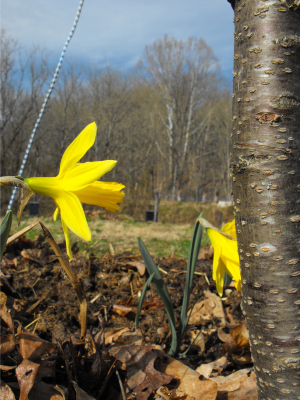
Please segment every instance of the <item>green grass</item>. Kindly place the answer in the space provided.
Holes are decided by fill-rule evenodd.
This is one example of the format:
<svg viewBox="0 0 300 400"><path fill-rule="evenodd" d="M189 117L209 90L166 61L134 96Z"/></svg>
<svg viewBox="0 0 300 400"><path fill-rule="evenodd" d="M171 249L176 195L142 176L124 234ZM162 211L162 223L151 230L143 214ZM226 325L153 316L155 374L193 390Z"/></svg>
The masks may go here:
<svg viewBox="0 0 300 400"><path fill-rule="evenodd" d="M114 220L110 219L113 214L102 212L95 218L87 217L93 240L89 242L84 242L70 231L70 237L71 243L77 242L81 253L87 254L92 253L100 257L113 248L116 254L124 251L139 252L137 237L142 239L151 254L163 257L170 256L174 254L178 257L187 258L194 225L197 217L202 210L205 218L215 225L219 224L215 219L216 212L222 212L224 221L227 222L233 219L232 207L220 208L216 204L210 203L174 202L162 200L159 205L159 223L148 222L144 223L145 211L150 205L142 202L134 207L136 214L129 216L126 213L126 201L120 212L114 214ZM58 243L64 240L63 230L59 218L55 223L52 218L52 213L42 215L38 217L29 217L25 210L20 225L18 228L16 217L13 215L12 231L13 233L39 220L44 223L54 238ZM42 234L42 230L38 225L25 235L32 241L37 235ZM202 246L208 243L208 237L204 231L202 238ZM46 208L41 206L41 210Z"/></svg>
<svg viewBox="0 0 300 400"><path fill-rule="evenodd" d="M137 238L141 237L149 250L149 252L160 257L170 256L174 254L178 257L187 258L188 254L190 241L193 230L193 226L189 224L169 224L160 222L156 223L150 222L136 222L130 218L122 220L113 220L115 221L101 219L92 221L89 217L89 225L92 235L92 240L88 242L83 241L71 232L70 233L71 243L77 242L79 248L81 253L86 254L92 253L100 257L113 248L116 254L124 251L139 252ZM60 220L54 221L50 216L30 217L26 216L22 217L20 226L18 228L16 218L14 215L11 232L14 233L31 224L39 220L44 223L58 243L64 240L63 232ZM26 237L33 241L36 236L42 233L42 229L38 225L26 234ZM207 237L204 233L202 240L203 244L207 243Z"/></svg>

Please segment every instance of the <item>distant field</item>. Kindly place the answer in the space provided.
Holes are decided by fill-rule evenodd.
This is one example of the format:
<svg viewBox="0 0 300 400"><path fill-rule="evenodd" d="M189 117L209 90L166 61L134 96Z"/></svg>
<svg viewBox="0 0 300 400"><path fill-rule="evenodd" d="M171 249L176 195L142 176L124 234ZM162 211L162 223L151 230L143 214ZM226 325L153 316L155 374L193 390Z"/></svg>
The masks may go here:
<svg viewBox="0 0 300 400"><path fill-rule="evenodd" d="M226 222L233 218L231 208L221 209L215 205L175 202L161 202L159 208L159 223L144 222L144 213L141 211L140 221L137 221L122 212L118 214L105 213L90 213L87 218L92 235L92 242L87 242L83 241L70 232L71 242L77 242L81 252L88 253L92 252L99 257L113 248L116 254L125 251L138 252L137 238L141 237L150 252L160 257L174 254L178 257L186 258L189 250L189 244L191 237L195 220L202 210L205 218L216 224L223 218ZM62 228L60 221L54 222L49 214L45 216L31 217L25 214L22 218L21 224L18 228L16 217L13 217L12 232L15 232L39 220L45 224L57 242L64 240ZM42 233L41 229L38 225L32 231L28 232L27 237L31 239ZM206 233L203 236L203 245L207 243L208 239Z"/></svg>

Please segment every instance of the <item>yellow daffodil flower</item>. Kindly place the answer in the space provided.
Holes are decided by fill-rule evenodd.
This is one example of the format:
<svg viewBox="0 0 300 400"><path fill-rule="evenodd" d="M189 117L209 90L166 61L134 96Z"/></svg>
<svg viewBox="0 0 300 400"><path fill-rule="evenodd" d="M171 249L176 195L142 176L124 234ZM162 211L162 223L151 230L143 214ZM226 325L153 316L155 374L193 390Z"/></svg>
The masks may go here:
<svg viewBox="0 0 300 400"><path fill-rule="evenodd" d="M83 240L91 241L91 235L81 203L100 206L110 211L115 211L120 209L117 203L121 203L123 200L124 193L120 192L125 186L119 183L103 182L97 180L109 171L115 166L116 162L112 160L93 162L79 163L80 160L94 143L96 136L97 128L95 123L91 123L84 129L68 147L64 153L61 161L59 173L56 177L35 177L23 179L33 192L53 198L57 208L54 214L55 221L60 211L62 224L66 242L67 253L71 261L72 255L68 228Z"/></svg>
<svg viewBox="0 0 300 400"><path fill-rule="evenodd" d="M206 230L214 250L213 265L213 278L216 282L217 290L219 297L223 295L224 278L225 272L231 277L235 284L236 289L240 291L241 289L241 279L239 258L236 238L235 221L225 224L221 231L212 226L209 222L203 219L200 222Z"/></svg>
<svg viewBox="0 0 300 400"><path fill-rule="evenodd" d="M235 224L235 220L232 221L227 223L222 227L221 231L230 235L232 238L236 240L237 238Z"/></svg>

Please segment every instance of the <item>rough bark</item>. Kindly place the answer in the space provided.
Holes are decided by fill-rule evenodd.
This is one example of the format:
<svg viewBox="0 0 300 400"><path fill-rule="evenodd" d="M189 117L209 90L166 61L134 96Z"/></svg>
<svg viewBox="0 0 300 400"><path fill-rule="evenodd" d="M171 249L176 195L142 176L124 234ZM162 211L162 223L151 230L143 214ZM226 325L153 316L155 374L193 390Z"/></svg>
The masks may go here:
<svg viewBox="0 0 300 400"><path fill-rule="evenodd" d="M299 230L300 224L299 178L300 166L300 14L299 1L279 0L261 0L241 1L230 1L234 8L235 40L233 82L233 121L231 169L238 244L239 248L243 290L242 306L250 333L251 349L257 381L259 399L300 399L300 256L299 252L300 238Z"/></svg>

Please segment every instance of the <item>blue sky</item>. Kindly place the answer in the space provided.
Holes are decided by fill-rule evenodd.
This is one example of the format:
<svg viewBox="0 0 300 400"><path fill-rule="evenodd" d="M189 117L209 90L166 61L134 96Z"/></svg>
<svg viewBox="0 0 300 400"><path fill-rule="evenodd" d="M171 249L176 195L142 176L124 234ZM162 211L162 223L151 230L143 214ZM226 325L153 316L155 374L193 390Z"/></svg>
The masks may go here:
<svg viewBox="0 0 300 400"><path fill-rule="evenodd" d="M77 28L67 50L65 59L69 61L75 61L102 66L109 65L113 67L128 70L134 66L141 56L146 45L150 45L157 39L166 35L173 36L177 39L185 40L190 37L202 37L213 49L221 64L223 74L230 82L232 78L233 54L233 12L229 3L225 0L85 0ZM6 30L8 35L18 41L21 47L30 50L34 44L51 51L51 63L57 64L61 51L72 26L80 0L1 0L1 26Z"/></svg>

